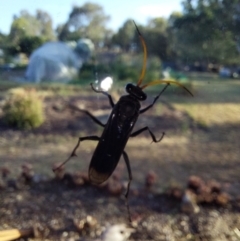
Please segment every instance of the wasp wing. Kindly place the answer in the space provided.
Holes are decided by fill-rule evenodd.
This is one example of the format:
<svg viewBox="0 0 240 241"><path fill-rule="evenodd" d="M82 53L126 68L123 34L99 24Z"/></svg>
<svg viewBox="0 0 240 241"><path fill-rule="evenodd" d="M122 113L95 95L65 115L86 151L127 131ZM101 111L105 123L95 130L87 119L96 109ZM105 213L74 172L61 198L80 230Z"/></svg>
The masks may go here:
<svg viewBox="0 0 240 241"><path fill-rule="evenodd" d="M99 142L96 148L91 161L89 169L89 177L91 182L95 184L100 184L107 180L111 175L115 169L119 161L126 144L128 140L132 130L137 120L140 107L140 103L129 98L129 96L123 96L115 106L112 111L107 124L103 132Z"/></svg>

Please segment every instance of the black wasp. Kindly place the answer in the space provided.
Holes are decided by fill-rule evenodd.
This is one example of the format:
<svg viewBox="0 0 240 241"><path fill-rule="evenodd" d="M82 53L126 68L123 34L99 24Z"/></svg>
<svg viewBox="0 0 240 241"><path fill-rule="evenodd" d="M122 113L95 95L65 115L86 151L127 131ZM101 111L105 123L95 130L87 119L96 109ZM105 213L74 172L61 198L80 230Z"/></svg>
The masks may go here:
<svg viewBox="0 0 240 241"><path fill-rule="evenodd" d="M145 75L147 59L147 48L144 39L135 23L134 23L143 47L144 53L143 65L140 77L136 85L130 83L126 85L126 89L127 95L122 96L116 104L114 104L111 95L104 91L100 91L95 89L91 83L92 91L103 94L108 97L112 110L110 115L106 124L104 124L86 110L77 109L86 114L96 123L104 128L101 137L95 135L91 136L80 137L77 144L68 159L57 168L53 170L55 171L71 159L71 157L77 156L76 152L81 142L87 140L98 141L98 143L91 160L89 168L89 179L91 183L99 185L107 180L111 175L115 169L122 154L127 167L129 178L127 189L125 196L127 201L132 178L132 174L130 166L130 162L127 154L124 150L128 140L130 137L134 137L145 131L148 131L152 139L152 141L156 143L161 141L165 133L162 134L161 138L157 139L148 126L146 126L132 133L132 131L137 120L140 114L144 113L152 107L161 95L171 83L177 85L183 88L192 95L191 92L178 82L171 80L158 80L142 85L142 82ZM166 84L162 90L154 99L150 105L142 109L140 102L147 100L147 95L142 90L149 86L158 85L160 84ZM127 205L129 217L131 221L128 203Z"/></svg>

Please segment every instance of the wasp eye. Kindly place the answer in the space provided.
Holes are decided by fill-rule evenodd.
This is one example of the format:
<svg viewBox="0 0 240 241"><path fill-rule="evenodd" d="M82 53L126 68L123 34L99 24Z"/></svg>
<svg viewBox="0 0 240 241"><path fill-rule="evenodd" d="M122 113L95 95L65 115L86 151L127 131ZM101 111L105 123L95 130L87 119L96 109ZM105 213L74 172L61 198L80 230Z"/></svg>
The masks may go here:
<svg viewBox="0 0 240 241"><path fill-rule="evenodd" d="M132 88L132 84L128 83L125 88L127 93L131 92Z"/></svg>

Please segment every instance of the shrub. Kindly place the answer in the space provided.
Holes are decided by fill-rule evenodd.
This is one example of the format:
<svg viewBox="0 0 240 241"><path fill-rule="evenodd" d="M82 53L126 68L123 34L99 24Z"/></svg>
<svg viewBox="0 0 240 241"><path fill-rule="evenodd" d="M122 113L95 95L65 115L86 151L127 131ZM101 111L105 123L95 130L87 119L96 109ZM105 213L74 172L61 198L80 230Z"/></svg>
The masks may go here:
<svg viewBox="0 0 240 241"><path fill-rule="evenodd" d="M4 119L7 124L12 127L16 127L20 129L29 129L39 127L44 121L43 99L40 97L35 89L27 90L22 89L22 91L14 93L13 92L7 100L3 108Z"/></svg>

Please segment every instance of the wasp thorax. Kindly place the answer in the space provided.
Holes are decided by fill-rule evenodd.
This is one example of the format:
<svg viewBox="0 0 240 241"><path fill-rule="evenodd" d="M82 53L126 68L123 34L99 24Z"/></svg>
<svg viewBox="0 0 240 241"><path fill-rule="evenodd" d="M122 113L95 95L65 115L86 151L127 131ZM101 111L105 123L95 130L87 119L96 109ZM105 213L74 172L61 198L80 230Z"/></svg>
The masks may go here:
<svg viewBox="0 0 240 241"><path fill-rule="evenodd" d="M126 92L130 95L141 101L142 101L146 100L147 96L142 90L139 86L136 86L130 83L129 82L126 86Z"/></svg>

